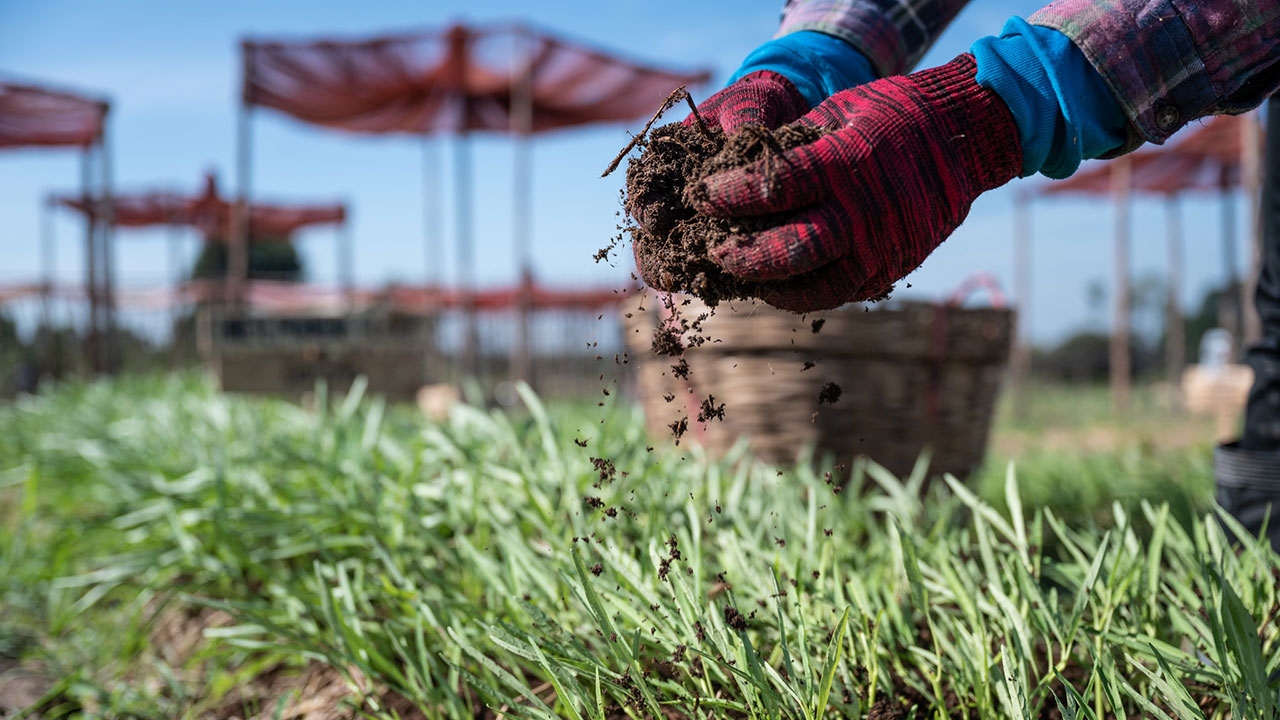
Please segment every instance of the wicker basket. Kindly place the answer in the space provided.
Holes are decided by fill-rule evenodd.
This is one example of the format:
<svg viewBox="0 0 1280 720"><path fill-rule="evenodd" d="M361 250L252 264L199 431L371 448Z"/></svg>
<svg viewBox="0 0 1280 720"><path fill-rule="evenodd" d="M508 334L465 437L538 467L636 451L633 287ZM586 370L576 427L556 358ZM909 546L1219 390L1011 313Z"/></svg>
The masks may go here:
<svg viewBox="0 0 1280 720"><path fill-rule="evenodd" d="M723 305L703 323L702 335L712 340L684 351L690 370L688 381L676 378L671 369L674 358L655 355L650 347L653 332L667 312L656 298L644 303L645 312L630 311L626 322L629 354L638 361L637 390L645 411L648 430L655 439L672 440L670 423L689 418L687 436L714 452L723 452L745 435L756 457L775 464L792 464L810 447L820 456L830 453L838 463L866 455L901 477L909 473L923 450L931 450L930 475L949 473L964 478L982 462L994 408L1011 345L1015 317L1010 309L915 303L886 303L866 308L859 306L802 317L758 303ZM696 423L700 404L709 396L726 407L723 420ZM819 393L830 382L843 390L837 403L819 403ZM692 318L706 310L696 300L676 303L682 316ZM816 334L811 325L820 317L824 322Z"/></svg>

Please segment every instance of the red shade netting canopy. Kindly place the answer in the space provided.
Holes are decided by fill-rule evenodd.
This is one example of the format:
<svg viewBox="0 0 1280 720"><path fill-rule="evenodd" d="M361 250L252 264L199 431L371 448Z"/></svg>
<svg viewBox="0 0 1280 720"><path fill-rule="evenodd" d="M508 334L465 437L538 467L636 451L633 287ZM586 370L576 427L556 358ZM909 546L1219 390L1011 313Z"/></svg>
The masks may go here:
<svg viewBox="0 0 1280 720"><path fill-rule="evenodd" d="M420 135L440 131L537 132L593 123L626 121L652 113L675 87L706 82L709 72L676 72L637 64L519 26L468 28L456 26L440 31L382 37L364 41L245 42L243 100L247 106L270 107L312 124L359 133L404 133Z"/></svg>
<svg viewBox="0 0 1280 720"><path fill-rule="evenodd" d="M207 239L226 241L235 203L219 194L214 176L207 175L203 192L197 195L185 196L169 192L158 192L114 196L109 206L113 224L124 227L142 227L166 225L181 225L195 228ZM286 238L301 228L314 225L343 223L347 214L342 204L289 205L254 203L250 208L250 224L255 238ZM72 197L58 197L53 200L60 205L94 217L103 215L104 205L101 200Z"/></svg>
<svg viewBox="0 0 1280 720"><path fill-rule="evenodd" d="M1140 150L1129 155L1131 188L1135 191L1166 195L1189 191L1210 191L1241 186L1242 178L1242 161L1246 131L1258 134L1254 147L1262 147L1262 130L1249 116L1215 116L1181 139L1165 146ZM1066 179L1044 184L1035 190L1038 194L1047 195L1070 193L1105 195L1112 193L1111 165L1098 162Z"/></svg>
<svg viewBox="0 0 1280 720"><path fill-rule="evenodd" d="M108 110L108 103L67 93L53 91L30 85L0 82L0 148L38 146L73 146L88 147L101 139Z"/></svg>

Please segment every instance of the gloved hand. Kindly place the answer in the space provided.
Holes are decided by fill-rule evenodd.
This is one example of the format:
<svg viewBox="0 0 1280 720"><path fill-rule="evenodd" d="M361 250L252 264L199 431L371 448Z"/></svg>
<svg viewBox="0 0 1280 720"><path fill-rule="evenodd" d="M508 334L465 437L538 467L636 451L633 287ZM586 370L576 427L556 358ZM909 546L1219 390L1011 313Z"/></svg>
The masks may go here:
<svg viewBox="0 0 1280 720"><path fill-rule="evenodd" d="M727 134L733 133L746 124L756 124L772 129L796 120L809 110L810 106L793 83L785 76L769 70L761 70L746 75L711 96L698 106L698 114L708 126L718 126ZM682 123L692 126L697 122L691 113Z"/></svg>
<svg viewBox="0 0 1280 720"><path fill-rule="evenodd" d="M748 124L757 124L771 130L793 121L837 91L874 80L876 76L870 60L854 47L839 38L815 31L799 31L765 42L748 55L725 87L698 106L698 114L707 125L720 128L727 134L736 132ZM636 223L651 233L663 233L667 231L662 222L662 208L641 206L632 209ZM697 122L692 114L682 122L691 127Z"/></svg>
<svg viewBox="0 0 1280 720"><path fill-rule="evenodd" d="M882 80L836 93L797 122L831 131L817 141L708 178L690 188L688 200L698 212L728 218L780 214L779 221L763 231L735 236L711 249L712 260L741 280L765 282L764 300L784 309L801 312L832 308L851 301L879 297L922 262L965 218L974 198L1017 177L1023 163L1018 128L1008 108L996 93L975 83L976 63L967 53L940 67Z"/></svg>

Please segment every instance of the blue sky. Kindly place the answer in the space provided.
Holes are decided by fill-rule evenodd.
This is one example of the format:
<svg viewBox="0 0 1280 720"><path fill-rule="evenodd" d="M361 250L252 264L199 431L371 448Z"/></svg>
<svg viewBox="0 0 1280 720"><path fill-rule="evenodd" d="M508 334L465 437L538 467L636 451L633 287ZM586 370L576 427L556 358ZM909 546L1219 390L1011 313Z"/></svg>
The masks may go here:
<svg viewBox="0 0 1280 720"><path fill-rule="evenodd" d="M456 2L328 1L0 0L0 73L106 96L114 103L110 128L116 188L123 192L142 189L196 190L203 173L216 170L225 191L234 189L234 134L239 77L238 40L243 37L359 36L467 21L525 20L573 39L644 61L678 67L711 67L714 84L694 94L703 98L721 84L746 54L775 31L781 0L665 0L598 2ZM427 274L423 188L425 142L416 139L355 137L317 129L266 111L254 115L254 197L287 200L342 200L350 203L358 283L420 282ZM591 255L613 235L622 173L601 180L599 173L643 121L542 135L532 145L534 270L541 279L567 285L618 284L628 279L630 261L598 266ZM1090 310L1085 290L1092 281L1110 285L1112 210L1106 202L1068 199L1034 203L1035 283L1030 319L1035 340L1048 341L1085 326L1104 327L1109 315ZM74 190L79 175L77 154L60 149L0 152L0 283L33 281L39 273L39 200L49 192ZM1032 181L1017 181L978 200L967 222L909 279L912 295L942 297L975 272L992 272L1010 289L1013 216L1018 189ZM488 286L511 282L517 274L511 251L512 144L499 136L473 140L477 281ZM1219 239L1221 207L1217 197L1185 201L1186 271L1184 302L1192 302L1224 275ZM1038 1L975 2L965 10L924 60L925 66L946 62L982 35L996 33L1007 17L1034 12ZM145 288L169 281L165 231L119 231L117 258L120 285ZM1164 272L1164 206L1147 200L1134 208L1134 276ZM313 281L330 284L337 279L333 230L317 229L298 236ZM452 148L444 141L431 144L446 186L437 227L446 241L443 278L453 275ZM82 276L80 223L63 212L56 221L59 280L74 282ZM1242 268L1248 224L1242 203L1236 201ZM185 238L184 251L193 256L197 239Z"/></svg>

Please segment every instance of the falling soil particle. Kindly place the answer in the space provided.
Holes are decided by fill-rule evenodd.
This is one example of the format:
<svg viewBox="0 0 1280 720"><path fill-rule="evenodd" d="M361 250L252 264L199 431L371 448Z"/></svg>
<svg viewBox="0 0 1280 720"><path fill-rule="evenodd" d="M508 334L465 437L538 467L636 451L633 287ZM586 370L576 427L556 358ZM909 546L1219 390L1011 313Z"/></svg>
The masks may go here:
<svg viewBox="0 0 1280 720"><path fill-rule="evenodd" d="M678 444L679 441L688 430L688 417L682 417L682 418L669 424L671 431L673 437Z"/></svg>
<svg viewBox="0 0 1280 720"><path fill-rule="evenodd" d="M725 414L725 404L720 402L719 406L715 404L715 397L711 394L701 402L701 408L696 420L705 423L713 419L723 421Z"/></svg>
<svg viewBox="0 0 1280 720"><path fill-rule="evenodd" d="M690 371L690 367L686 359L682 358L676 363L671 366L672 373L676 377L687 380L689 379Z"/></svg>
<svg viewBox="0 0 1280 720"><path fill-rule="evenodd" d="M600 576L603 571L603 567L601 563L596 563L590 568L590 572L595 576Z"/></svg>
<svg viewBox="0 0 1280 720"><path fill-rule="evenodd" d="M815 334L819 333L826 322L825 318L819 318L812 321L811 326L811 332Z"/></svg>
<svg viewBox="0 0 1280 720"><path fill-rule="evenodd" d="M834 404L839 400L842 394L842 390L841 386L833 382L828 382L823 386L819 392L818 399L818 403Z"/></svg>
<svg viewBox="0 0 1280 720"><path fill-rule="evenodd" d="M662 326L655 330L652 340L651 349L656 355L677 356L683 354L684 348L681 343L679 333L675 328L668 326Z"/></svg>
<svg viewBox="0 0 1280 720"><path fill-rule="evenodd" d="M614 463L610 460L596 457L592 457L591 460L593 466L598 473L600 482L605 483L612 483L616 473L616 469Z"/></svg>

